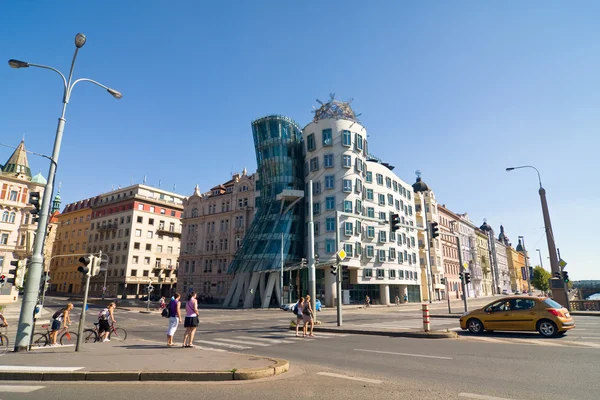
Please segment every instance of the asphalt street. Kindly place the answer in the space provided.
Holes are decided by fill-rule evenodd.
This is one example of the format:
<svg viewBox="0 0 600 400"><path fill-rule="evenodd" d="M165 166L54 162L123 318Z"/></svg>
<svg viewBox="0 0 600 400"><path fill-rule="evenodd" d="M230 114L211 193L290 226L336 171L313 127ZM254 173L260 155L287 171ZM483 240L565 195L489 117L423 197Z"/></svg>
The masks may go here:
<svg viewBox="0 0 600 400"><path fill-rule="evenodd" d="M534 333L495 333L476 336L460 332L459 339L416 339L315 332L315 338L298 338L288 328L292 313L275 310L201 310L201 324L194 343L205 351L246 353L288 359L292 365L292 371L273 381L244 384L244 392L267 399L279 397L284 390L287 398L309 398L328 393L327 398L437 398L523 399L598 399L600 387L597 377L600 354L600 317L575 317L577 327L562 338L545 339ZM421 327L420 306L346 310L343 322L355 325L385 326L409 329ZM145 314L134 309L116 311L117 324L139 339L164 343L167 320L157 313ZM228 384L197 386L202 393L218 399L240 398L239 386ZM117 388L131 399L146 398L144 394L156 393L158 386L143 384L114 385L110 388ZM80 384L63 384L64 399L97 396ZM458 319L432 319L433 329L457 329ZM37 390L14 397L0 387L0 399L27 399L41 396ZM175 396L188 384L160 384ZM53 398L57 385L44 383L42 391L45 397ZM328 310L318 314L321 320L335 320L335 310ZM49 308L65 303L62 299L49 298ZM96 315L99 308L90 308L91 318ZM181 342L182 328L176 335L176 342Z"/></svg>

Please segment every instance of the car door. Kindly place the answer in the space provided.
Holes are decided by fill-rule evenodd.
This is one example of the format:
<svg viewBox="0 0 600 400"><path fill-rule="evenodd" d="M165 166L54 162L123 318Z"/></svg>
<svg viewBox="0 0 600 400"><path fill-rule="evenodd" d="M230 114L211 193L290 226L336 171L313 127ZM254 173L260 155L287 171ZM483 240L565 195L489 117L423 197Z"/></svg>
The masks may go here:
<svg viewBox="0 0 600 400"><path fill-rule="evenodd" d="M514 330L525 331L534 331L536 327L536 322L538 318L538 305L536 300L529 298L518 298L514 299L511 299L510 305L511 311L511 318Z"/></svg>
<svg viewBox="0 0 600 400"><path fill-rule="evenodd" d="M510 320L511 316L509 300L504 299L496 302L492 304L485 309L485 313L482 317L485 330L510 330Z"/></svg>

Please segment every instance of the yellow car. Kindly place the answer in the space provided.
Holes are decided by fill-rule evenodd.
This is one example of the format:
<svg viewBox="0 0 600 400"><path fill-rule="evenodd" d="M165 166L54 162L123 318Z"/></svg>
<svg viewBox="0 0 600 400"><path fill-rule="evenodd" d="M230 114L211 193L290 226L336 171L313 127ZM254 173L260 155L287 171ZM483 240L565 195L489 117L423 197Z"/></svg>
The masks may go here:
<svg viewBox="0 0 600 400"><path fill-rule="evenodd" d="M538 298L527 296L510 296L495 301L481 308L463 314L460 319L460 327L464 330L468 329L471 333L479 334L485 331L491 332L495 330L504 331L538 331L543 337L550 337L563 335L570 329L575 328L575 323L568 310L550 298Z"/></svg>

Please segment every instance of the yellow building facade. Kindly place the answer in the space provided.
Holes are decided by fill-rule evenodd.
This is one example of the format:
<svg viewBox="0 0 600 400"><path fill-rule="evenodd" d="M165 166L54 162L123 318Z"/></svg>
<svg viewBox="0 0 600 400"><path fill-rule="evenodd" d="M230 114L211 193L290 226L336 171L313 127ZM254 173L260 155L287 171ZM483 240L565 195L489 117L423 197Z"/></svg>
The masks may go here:
<svg viewBox="0 0 600 400"><path fill-rule="evenodd" d="M493 294L492 287L492 272L489 254L490 254L489 249L488 235L484 232L479 229L475 229L475 233L477 248L477 255L479 263L481 268L482 274L482 292L484 296L488 296Z"/></svg>
<svg viewBox="0 0 600 400"><path fill-rule="evenodd" d="M527 282L523 279L522 270L525 266L525 259L522 253L516 251L514 248L507 246L506 248L509 271L511 286L511 290L514 292L518 290L522 292L527 290Z"/></svg>

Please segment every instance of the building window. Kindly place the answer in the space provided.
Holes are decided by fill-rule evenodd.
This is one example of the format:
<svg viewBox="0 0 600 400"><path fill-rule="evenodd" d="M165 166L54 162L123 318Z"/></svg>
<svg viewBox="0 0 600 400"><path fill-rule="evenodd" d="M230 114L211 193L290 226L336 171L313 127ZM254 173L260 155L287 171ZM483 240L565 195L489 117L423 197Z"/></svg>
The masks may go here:
<svg viewBox="0 0 600 400"><path fill-rule="evenodd" d="M356 199L355 211L357 214L361 214L362 212L362 201L360 199Z"/></svg>
<svg viewBox="0 0 600 400"><path fill-rule="evenodd" d="M367 207L367 217L372 218L374 218L375 212L373 207Z"/></svg>
<svg viewBox="0 0 600 400"><path fill-rule="evenodd" d="M352 201L350 200L345 200L344 203L344 212L348 213L352 213Z"/></svg>
<svg viewBox="0 0 600 400"><path fill-rule="evenodd" d="M381 230L380 232L379 230L379 242L385 243L387 237L386 232L385 230Z"/></svg>
<svg viewBox="0 0 600 400"><path fill-rule="evenodd" d="M379 185L383 185L383 175L381 174L376 174L376 178L378 186Z"/></svg>
<svg viewBox="0 0 600 400"><path fill-rule="evenodd" d="M393 201L394 201L392 193L387 195L388 205L393 205Z"/></svg>
<svg viewBox="0 0 600 400"><path fill-rule="evenodd" d="M343 155L342 158L342 167L347 168L351 168L352 164L352 156L348 155Z"/></svg>
<svg viewBox="0 0 600 400"><path fill-rule="evenodd" d="M314 222L314 234L315 236L319 236L320 232L320 223L318 222Z"/></svg>
<svg viewBox="0 0 600 400"><path fill-rule="evenodd" d="M137 237L141 237L142 233L141 229L136 229L135 232L135 236Z"/></svg>
<svg viewBox="0 0 600 400"><path fill-rule="evenodd" d="M374 247L372 246L366 246L366 255L368 258L372 258L374 255Z"/></svg>
<svg viewBox="0 0 600 400"><path fill-rule="evenodd" d="M334 210L335 208L335 197L326 197L326 210Z"/></svg>
<svg viewBox="0 0 600 400"><path fill-rule="evenodd" d="M10 201L17 201L18 194L17 191L11 190L10 193Z"/></svg>
<svg viewBox="0 0 600 400"><path fill-rule="evenodd" d="M145 250L147 251L151 251L151 249L152 245L148 243L147 245L146 243Z"/></svg>
<svg viewBox="0 0 600 400"><path fill-rule="evenodd" d="M146 265L150 265L150 257L145 257L144 260L144 264Z"/></svg>
<svg viewBox="0 0 600 400"><path fill-rule="evenodd" d="M355 223L355 232L357 235L361 235L362 233L362 225L360 220L357 220Z"/></svg>
<svg viewBox="0 0 600 400"><path fill-rule="evenodd" d="M307 151L311 151L315 150L315 141L314 134L309 134L307 137Z"/></svg>
<svg viewBox="0 0 600 400"><path fill-rule="evenodd" d="M343 192L347 192L348 193L352 192L352 180L348 179L344 179L343 182Z"/></svg>
<svg viewBox="0 0 600 400"><path fill-rule="evenodd" d="M348 257L352 257L353 255L353 245L349 243L346 243L344 247L345 251L346 252Z"/></svg>
<svg viewBox="0 0 600 400"><path fill-rule="evenodd" d="M378 204L381 206L385 206L385 195L383 194L379 194L378 197Z"/></svg>
<svg viewBox="0 0 600 400"><path fill-rule="evenodd" d="M367 229L367 237L370 238L374 238L375 234L375 228L372 226L368 226Z"/></svg>
<svg viewBox="0 0 600 400"><path fill-rule="evenodd" d="M152 237L153 239L153 232L151 231L147 231L147 238L151 239Z"/></svg>
<svg viewBox="0 0 600 400"><path fill-rule="evenodd" d="M364 277L367 278L372 278L373 274L372 269L370 268L365 268L364 271Z"/></svg>
<svg viewBox="0 0 600 400"><path fill-rule="evenodd" d="M334 160L334 155L332 154L325 154L324 157L324 168L333 168Z"/></svg>
<svg viewBox="0 0 600 400"><path fill-rule="evenodd" d="M0 244L3 245L7 245L8 243L8 239L9 235L6 233L2 233L0 236Z"/></svg>
<svg viewBox="0 0 600 400"><path fill-rule="evenodd" d="M363 170L363 163L361 159L359 158L357 158L356 161L356 169L358 172L362 172Z"/></svg>
<svg viewBox="0 0 600 400"><path fill-rule="evenodd" d="M325 189L334 189L335 187L335 177L332 175L327 175L329 176L325 176Z"/></svg>
<svg viewBox="0 0 600 400"><path fill-rule="evenodd" d="M319 161L318 157L315 157L310 159L310 171L317 171L319 168Z"/></svg>
<svg viewBox="0 0 600 400"><path fill-rule="evenodd" d="M346 222L344 223L345 227L345 235L348 236L352 236L353 232L353 226L352 222Z"/></svg>
<svg viewBox="0 0 600 400"><path fill-rule="evenodd" d="M362 181L358 178L356 178L355 183L355 189L357 193L361 193L362 191L363 186Z"/></svg>
<svg viewBox="0 0 600 400"><path fill-rule="evenodd" d="M363 148L363 138L360 134L356 134L356 149L358 150L362 150Z"/></svg>
<svg viewBox="0 0 600 400"><path fill-rule="evenodd" d="M331 146L332 144L332 130L330 129L323 129L322 134L323 142L323 146Z"/></svg>
<svg viewBox="0 0 600 400"><path fill-rule="evenodd" d="M343 140L342 145L348 147L352 146L351 145L351 132L347 130L343 130L342 134L343 138Z"/></svg>
<svg viewBox="0 0 600 400"><path fill-rule="evenodd" d="M366 173L366 178L365 178L367 183L371 183L373 182L372 177L372 172L368 171Z"/></svg>
<svg viewBox="0 0 600 400"><path fill-rule="evenodd" d="M387 177L386 176L385 182L386 180L386 186L387 188L391 188L392 187L392 183L391 178Z"/></svg>
<svg viewBox="0 0 600 400"><path fill-rule="evenodd" d="M329 232L334 232L336 223L335 218L331 217L327 217L329 218L326 218L326 231Z"/></svg>
<svg viewBox="0 0 600 400"><path fill-rule="evenodd" d="M384 262L386 259L386 251L384 249L380 249L378 252L378 261L380 262ZM379 274L378 275L379 277Z"/></svg>
<svg viewBox="0 0 600 400"><path fill-rule="evenodd" d="M321 209L320 205L321 206L320 202L316 202L314 203L313 204L313 215L317 215L320 214Z"/></svg>
<svg viewBox="0 0 600 400"><path fill-rule="evenodd" d="M367 200L374 200L374 194L373 189L366 189L366 196Z"/></svg>
<svg viewBox="0 0 600 400"><path fill-rule="evenodd" d="M394 260L396 257L396 249L392 247L392 248L389 249L389 258L390 260Z"/></svg>
<svg viewBox="0 0 600 400"><path fill-rule="evenodd" d="M335 252L336 248L334 239L326 239L325 243L325 247L326 253L328 253L330 254Z"/></svg>
<svg viewBox="0 0 600 400"><path fill-rule="evenodd" d="M397 278L396 277L396 270L391 269L390 271L389 269L389 277L393 279Z"/></svg>
<svg viewBox="0 0 600 400"><path fill-rule="evenodd" d="M320 181L316 181L314 182L313 183L313 194L320 194L321 192L321 183Z"/></svg>

